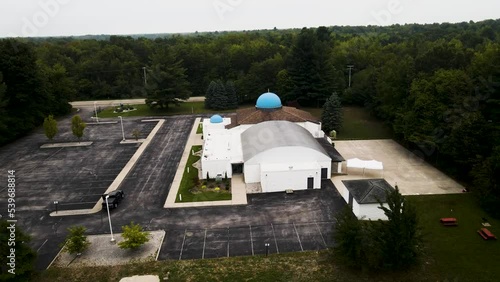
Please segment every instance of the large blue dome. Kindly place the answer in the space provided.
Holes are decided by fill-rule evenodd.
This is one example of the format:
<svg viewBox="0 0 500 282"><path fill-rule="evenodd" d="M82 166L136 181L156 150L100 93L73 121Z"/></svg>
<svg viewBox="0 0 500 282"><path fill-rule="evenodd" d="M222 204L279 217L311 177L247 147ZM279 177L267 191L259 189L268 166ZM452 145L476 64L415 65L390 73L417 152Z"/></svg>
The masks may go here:
<svg viewBox="0 0 500 282"><path fill-rule="evenodd" d="M276 94L269 92L261 95L260 96L257 100L256 104L256 108L261 109L277 109L282 107L282 104L280 99Z"/></svg>
<svg viewBox="0 0 500 282"><path fill-rule="evenodd" d="M223 122L223 118L219 115L213 115L210 119L210 123L215 124L221 123Z"/></svg>

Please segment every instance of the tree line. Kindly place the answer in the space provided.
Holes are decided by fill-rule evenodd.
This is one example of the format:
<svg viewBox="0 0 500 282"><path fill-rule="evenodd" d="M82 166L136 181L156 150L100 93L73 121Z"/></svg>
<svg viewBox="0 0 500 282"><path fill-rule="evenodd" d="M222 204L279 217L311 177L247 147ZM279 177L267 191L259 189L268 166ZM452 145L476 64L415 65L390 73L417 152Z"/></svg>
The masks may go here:
<svg viewBox="0 0 500 282"><path fill-rule="evenodd" d="M190 96L211 95L216 98L225 94L224 107L234 107L234 92L238 103L254 103L257 97L268 89L278 94L286 104L321 107L334 93L344 104L364 106L393 129L395 138L416 154L472 187L480 196L481 202L491 213L499 213L500 193L500 141L499 119L500 109L500 19L474 23L378 26L358 27L322 27L311 29L271 30L196 34L188 36L178 35L155 39L111 36L107 40L63 38L54 38L31 40L2 40L0 46L0 144L24 134L42 122L44 116L65 114L69 111L68 100L105 99L146 97L148 105L165 108ZM209 101L209 107L220 106Z"/></svg>

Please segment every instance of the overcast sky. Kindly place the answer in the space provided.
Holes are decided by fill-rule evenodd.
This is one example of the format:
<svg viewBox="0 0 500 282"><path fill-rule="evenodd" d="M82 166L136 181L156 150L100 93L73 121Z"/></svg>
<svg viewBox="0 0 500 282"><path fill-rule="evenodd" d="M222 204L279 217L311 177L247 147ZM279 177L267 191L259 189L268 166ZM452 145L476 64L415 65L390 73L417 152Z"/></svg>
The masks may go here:
<svg viewBox="0 0 500 282"><path fill-rule="evenodd" d="M500 18L500 0L479 0L475 1L453 0L311 0L303 1L291 0L133 0L0 0L0 37L19 36L57 36L99 34L124 34L173 33L205 31L269 29L276 27L280 29L340 25L390 25L390 24L477 21Z"/></svg>

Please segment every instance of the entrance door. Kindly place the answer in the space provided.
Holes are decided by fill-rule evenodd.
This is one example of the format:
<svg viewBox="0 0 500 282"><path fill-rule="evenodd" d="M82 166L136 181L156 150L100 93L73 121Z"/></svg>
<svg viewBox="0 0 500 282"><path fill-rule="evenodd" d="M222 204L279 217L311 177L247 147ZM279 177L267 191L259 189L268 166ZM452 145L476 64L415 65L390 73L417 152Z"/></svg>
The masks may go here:
<svg viewBox="0 0 500 282"><path fill-rule="evenodd" d="M314 179L313 177L309 177L307 180L307 189L314 189Z"/></svg>
<svg viewBox="0 0 500 282"><path fill-rule="evenodd" d="M328 172L328 168L322 168L321 171L321 178L324 179L328 179L328 174L327 176Z"/></svg>

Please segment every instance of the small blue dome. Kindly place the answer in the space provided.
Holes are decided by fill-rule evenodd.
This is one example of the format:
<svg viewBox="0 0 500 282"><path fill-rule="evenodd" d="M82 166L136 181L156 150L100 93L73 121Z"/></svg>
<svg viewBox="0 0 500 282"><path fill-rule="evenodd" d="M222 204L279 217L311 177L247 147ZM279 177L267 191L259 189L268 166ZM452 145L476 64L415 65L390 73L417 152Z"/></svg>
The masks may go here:
<svg viewBox="0 0 500 282"><path fill-rule="evenodd" d="M221 123L223 122L223 118L219 115L213 115L210 119L210 123L215 124Z"/></svg>
<svg viewBox="0 0 500 282"><path fill-rule="evenodd" d="M280 98L275 94L270 92L262 94L257 100L256 107L256 108L261 109L277 109L282 107L282 104Z"/></svg>

